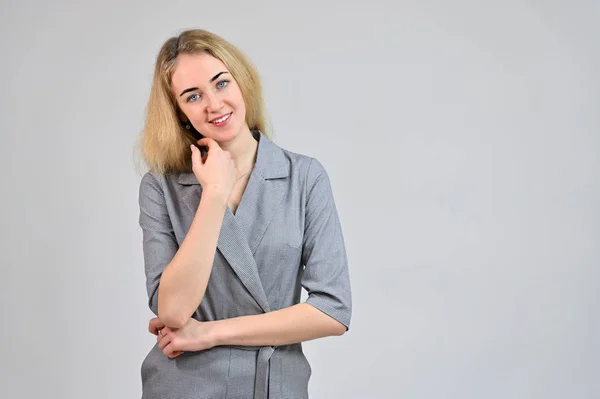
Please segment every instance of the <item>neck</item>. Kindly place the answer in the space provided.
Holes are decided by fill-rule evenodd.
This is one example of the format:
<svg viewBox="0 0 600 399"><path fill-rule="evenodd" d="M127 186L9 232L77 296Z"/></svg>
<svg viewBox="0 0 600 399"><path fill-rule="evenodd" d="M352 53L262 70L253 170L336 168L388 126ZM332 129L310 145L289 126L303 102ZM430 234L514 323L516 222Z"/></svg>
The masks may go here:
<svg viewBox="0 0 600 399"><path fill-rule="evenodd" d="M226 143L220 143L221 148L229 152L238 170L239 174L242 174L251 169L255 161L257 151L258 143L246 125L245 125L235 139Z"/></svg>

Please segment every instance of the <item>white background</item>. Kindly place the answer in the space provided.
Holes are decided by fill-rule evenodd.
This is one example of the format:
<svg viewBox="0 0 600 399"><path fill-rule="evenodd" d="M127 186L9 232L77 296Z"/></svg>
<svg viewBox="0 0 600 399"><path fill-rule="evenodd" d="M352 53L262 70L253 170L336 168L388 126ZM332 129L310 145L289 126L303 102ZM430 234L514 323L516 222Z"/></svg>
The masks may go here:
<svg viewBox="0 0 600 399"><path fill-rule="evenodd" d="M598 284L600 276L600 7L596 1L383 1L353 2L312 0L295 3L248 1L3 1L0 16L0 165L2 172L0 263L2 268L0 366L0 396L7 398L136 398L141 395L140 364L155 341L146 328L152 314L147 307L137 200L139 182L134 145L142 125L156 55L163 41L186 28L208 28L240 47L259 68L278 145L320 159L331 177L349 254L354 302L353 324L347 335L304 344L312 366L311 399L350 398L600 398L600 321Z"/></svg>

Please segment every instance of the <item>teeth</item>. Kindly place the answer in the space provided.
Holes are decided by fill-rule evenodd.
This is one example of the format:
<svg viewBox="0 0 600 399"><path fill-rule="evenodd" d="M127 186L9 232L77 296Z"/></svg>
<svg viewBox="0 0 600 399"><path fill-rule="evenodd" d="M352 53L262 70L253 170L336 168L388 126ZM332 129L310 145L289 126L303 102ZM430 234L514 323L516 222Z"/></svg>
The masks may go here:
<svg viewBox="0 0 600 399"><path fill-rule="evenodd" d="M231 114L228 114L223 117L212 122L215 123L220 123L226 120L230 115Z"/></svg>

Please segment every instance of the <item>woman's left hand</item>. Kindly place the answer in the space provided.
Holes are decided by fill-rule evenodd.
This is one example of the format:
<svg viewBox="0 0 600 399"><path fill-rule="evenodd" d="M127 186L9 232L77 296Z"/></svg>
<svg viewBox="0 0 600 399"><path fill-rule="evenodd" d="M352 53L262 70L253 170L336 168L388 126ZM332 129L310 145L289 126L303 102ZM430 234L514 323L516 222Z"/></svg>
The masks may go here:
<svg viewBox="0 0 600 399"><path fill-rule="evenodd" d="M158 318L152 318L149 322L149 331L157 336L158 346L167 357L172 358L179 356L185 351L199 351L209 349L216 345L213 336L213 330L211 322L201 322L195 319L190 318L185 326L178 329L174 329L164 325Z"/></svg>

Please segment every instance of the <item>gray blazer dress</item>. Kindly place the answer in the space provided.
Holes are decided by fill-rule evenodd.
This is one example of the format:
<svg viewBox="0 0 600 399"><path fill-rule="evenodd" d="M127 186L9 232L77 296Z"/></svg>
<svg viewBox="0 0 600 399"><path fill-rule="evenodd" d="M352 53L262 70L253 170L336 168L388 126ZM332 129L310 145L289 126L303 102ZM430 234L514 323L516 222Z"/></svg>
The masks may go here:
<svg viewBox="0 0 600 399"><path fill-rule="evenodd" d="M252 131L258 142L257 159L235 216L227 206L219 237L212 270L203 299L192 317L200 321L209 321L263 313L289 307L300 302L302 286L308 293L307 303L349 327L351 316L351 293L345 244L328 176L323 166L316 159L282 149L260 132ZM307 390L311 369L300 343L274 347L218 346L204 351L186 352L170 360L155 344L141 364L143 399L299 399L308 397ZM149 307L155 315L158 311L158 288L163 270L172 259L187 233L200 201L203 189L192 172L162 176L148 171L142 178L139 191L139 222L143 232L143 250Z"/></svg>

